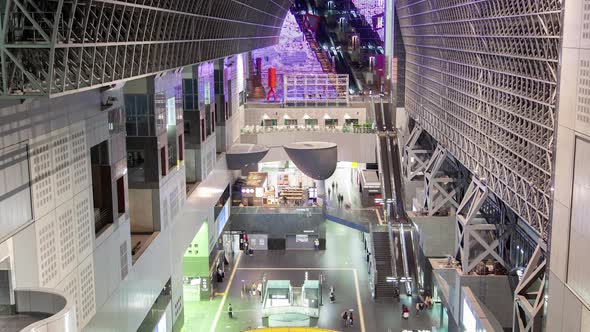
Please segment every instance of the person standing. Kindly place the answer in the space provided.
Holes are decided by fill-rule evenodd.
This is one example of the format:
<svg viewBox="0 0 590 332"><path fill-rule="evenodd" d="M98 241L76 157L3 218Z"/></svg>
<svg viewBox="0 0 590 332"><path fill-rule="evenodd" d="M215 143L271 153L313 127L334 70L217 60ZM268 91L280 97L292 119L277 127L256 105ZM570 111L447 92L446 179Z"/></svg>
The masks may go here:
<svg viewBox="0 0 590 332"><path fill-rule="evenodd" d="M231 320L233 317L233 309L231 303L230 303L228 307L228 315Z"/></svg>
<svg viewBox="0 0 590 332"><path fill-rule="evenodd" d="M352 327L353 327L354 321L353 309L349 309L348 316L349 322L349 326Z"/></svg>

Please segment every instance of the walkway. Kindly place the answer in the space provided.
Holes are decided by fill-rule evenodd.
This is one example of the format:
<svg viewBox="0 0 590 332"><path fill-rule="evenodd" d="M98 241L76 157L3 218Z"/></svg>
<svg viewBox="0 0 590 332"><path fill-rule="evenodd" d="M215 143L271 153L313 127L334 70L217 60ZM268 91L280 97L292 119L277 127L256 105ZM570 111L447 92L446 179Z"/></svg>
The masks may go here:
<svg viewBox="0 0 590 332"><path fill-rule="evenodd" d="M227 272L225 280L230 282L228 292L212 301L198 302L190 301L185 293L185 331L196 332L230 331L234 332L261 326L262 320L260 312L260 297L241 294L242 282L248 284L259 281L265 272L268 279L291 279L293 284L302 284L307 270L310 279L316 279L321 271L327 279L325 286L331 285L335 287L336 303L329 304L327 290L323 295L324 304L321 309L318 327L343 331L359 332L386 331L400 331L404 329L426 329L436 331L433 327L438 327L438 308L430 310L419 317L412 316L410 320L401 320L401 303L382 300L376 302L371 298L368 283L368 273L364 255L362 238L360 232L332 222L327 221L327 251L280 251L256 252L253 257L241 255L237 260L237 271ZM356 314L355 326L351 328L344 328L340 318L340 312L351 307ZM230 302L234 307L234 319L228 319L227 307ZM411 298L402 296L402 302L413 307Z"/></svg>
<svg viewBox="0 0 590 332"><path fill-rule="evenodd" d="M337 168L335 172L326 182L326 191L330 188L331 193L328 198L327 215L327 219L361 231L369 232L369 224L376 224L384 222L384 217L382 211L373 207L363 207L361 201L361 194L359 191L359 186L356 182L356 176L354 176L351 168ZM343 196L344 202L341 207L338 203L337 197L339 194ZM349 204L350 208L344 206ZM339 185L336 189L336 183Z"/></svg>

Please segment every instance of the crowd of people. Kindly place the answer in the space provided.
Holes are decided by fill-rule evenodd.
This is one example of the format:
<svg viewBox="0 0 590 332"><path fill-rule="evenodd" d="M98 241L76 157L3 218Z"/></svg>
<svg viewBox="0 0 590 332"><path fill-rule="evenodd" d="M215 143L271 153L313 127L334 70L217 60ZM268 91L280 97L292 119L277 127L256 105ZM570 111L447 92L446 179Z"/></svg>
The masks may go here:
<svg viewBox="0 0 590 332"><path fill-rule="evenodd" d="M420 298L417 302L415 306L416 313L416 317L420 317L421 313L425 310L432 308L433 304L432 297L427 293L423 300ZM407 319L409 319L410 315L410 310L406 305L402 305L402 318Z"/></svg>

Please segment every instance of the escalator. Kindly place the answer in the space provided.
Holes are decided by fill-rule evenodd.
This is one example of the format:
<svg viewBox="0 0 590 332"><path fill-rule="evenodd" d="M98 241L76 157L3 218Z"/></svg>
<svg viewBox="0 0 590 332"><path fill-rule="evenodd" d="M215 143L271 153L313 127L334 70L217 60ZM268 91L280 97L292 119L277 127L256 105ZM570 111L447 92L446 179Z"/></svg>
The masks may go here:
<svg viewBox="0 0 590 332"><path fill-rule="evenodd" d="M417 287L418 283L418 279L417 258L415 254L415 245L413 237L413 227L411 224L393 223L390 226L391 240L393 244L394 278L395 276L400 282L401 289L409 295L413 294Z"/></svg>
<svg viewBox="0 0 590 332"><path fill-rule="evenodd" d="M408 294L414 294L418 288L418 276L416 248L413 233L413 225L407 217L403 205L403 193L401 179L401 163L394 119L395 114L391 108L390 104L384 103L382 99L373 99L372 104L377 131L377 152L379 167L379 173L384 195L384 203L390 217L388 221L390 238L390 245L392 252L392 276L399 281L400 290Z"/></svg>

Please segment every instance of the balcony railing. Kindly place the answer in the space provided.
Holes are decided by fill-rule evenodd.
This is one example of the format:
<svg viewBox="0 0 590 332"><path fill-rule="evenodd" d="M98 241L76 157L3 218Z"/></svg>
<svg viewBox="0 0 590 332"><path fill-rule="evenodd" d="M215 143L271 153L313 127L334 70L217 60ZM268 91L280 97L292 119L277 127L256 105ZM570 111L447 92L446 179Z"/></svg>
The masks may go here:
<svg viewBox="0 0 590 332"><path fill-rule="evenodd" d="M67 298L66 296L57 291L52 289L34 288L26 289L15 289L15 295L16 313L24 318L25 316L29 319L24 319L23 322L30 322L30 317L40 317L44 318L37 321L24 327L20 332L62 331L76 331L76 319L75 306L72 300Z"/></svg>
<svg viewBox="0 0 590 332"><path fill-rule="evenodd" d="M370 134L375 133L375 129L371 126L367 125L335 126L310 126L288 125L286 126L246 126L241 129L241 134L259 134L279 132L318 132L341 133Z"/></svg>

